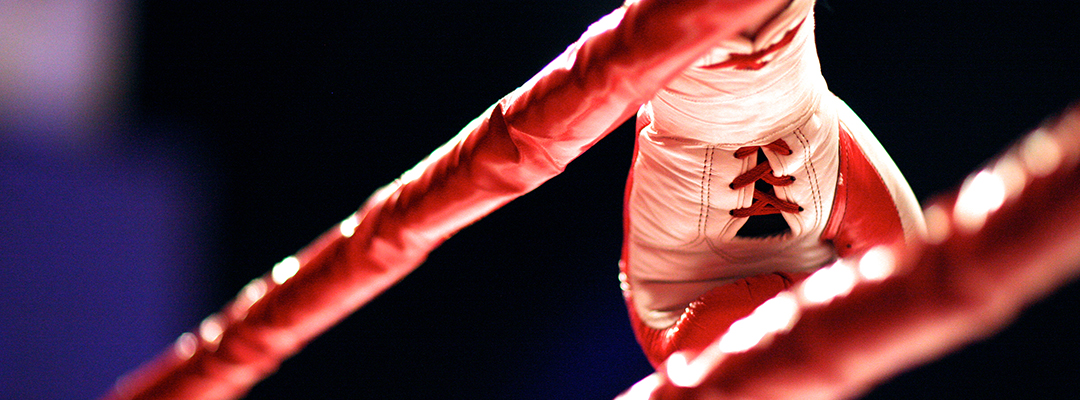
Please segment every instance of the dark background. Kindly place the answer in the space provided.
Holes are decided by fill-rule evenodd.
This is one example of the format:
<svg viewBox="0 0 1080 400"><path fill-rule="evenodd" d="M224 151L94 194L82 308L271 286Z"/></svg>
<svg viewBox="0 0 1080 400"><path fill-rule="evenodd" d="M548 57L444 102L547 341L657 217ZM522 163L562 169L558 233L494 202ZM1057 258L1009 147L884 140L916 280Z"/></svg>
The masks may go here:
<svg viewBox="0 0 1080 400"><path fill-rule="evenodd" d="M200 1L143 2L131 110L140 128L128 138L133 142L164 141L189 149L212 205L202 283L211 293L188 320L190 327L230 299L245 284L354 211L371 192L394 179L505 94L528 79L619 1L458 1L452 2ZM250 399L424 398L607 399L651 372L632 339L616 280L620 244L622 189L632 150L633 131L625 125L575 162L562 175L446 242L417 272L316 341L251 392ZM927 2L834 0L818 6L817 32L823 71L832 89L863 117L907 176L920 200L951 187L988 157L1080 95L1079 3L1044 1ZM1024 314L1015 326L991 340L882 386L867 398L1073 398L1080 373L1076 330L1077 288L1073 285ZM163 349L175 336L156 338Z"/></svg>

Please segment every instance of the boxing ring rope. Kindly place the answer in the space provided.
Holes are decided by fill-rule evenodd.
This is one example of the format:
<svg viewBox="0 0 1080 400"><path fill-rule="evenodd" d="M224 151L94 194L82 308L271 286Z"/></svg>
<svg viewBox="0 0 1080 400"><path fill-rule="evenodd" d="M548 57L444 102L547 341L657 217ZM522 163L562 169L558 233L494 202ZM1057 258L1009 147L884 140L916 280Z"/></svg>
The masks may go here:
<svg viewBox="0 0 1080 400"><path fill-rule="evenodd" d="M618 399L837 399L857 397L881 382L906 370L934 360L1004 328L1027 306L1075 278L1080 269L1080 106L1074 105L1056 120L1032 132L981 170L971 175L958 190L935 200L926 210L929 233L926 243L908 248L874 249L858 260L844 261L820 270L790 292L779 295L736 324L701 354L674 353L660 369L621 395Z"/></svg>
<svg viewBox="0 0 1080 400"><path fill-rule="evenodd" d="M559 173L567 163L632 115L635 109L718 40L739 33L744 27L732 22L759 19L768 13L768 1L687 1L641 0L596 23L582 39L519 90L506 97L445 146L394 183L380 190L356 213L243 288L235 299L154 359L118 381L106 399L229 399L241 397L304 345L414 270L432 249L455 232ZM1004 325L1022 306L1052 290L1075 275L1080 227L1080 191L1076 161L1080 152L1080 109L1074 107L1054 126L1035 132L989 168L970 179L959 193L934 203L927 211L932 228L930 242L920 249L880 249L852 264L836 264L811 277L796 290L767 303L700 354L676 353L654 374L625 393L622 398L774 397L831 398L851 396L899 371L934 358ZM542 137L524 132L552 133Z"/></svg>

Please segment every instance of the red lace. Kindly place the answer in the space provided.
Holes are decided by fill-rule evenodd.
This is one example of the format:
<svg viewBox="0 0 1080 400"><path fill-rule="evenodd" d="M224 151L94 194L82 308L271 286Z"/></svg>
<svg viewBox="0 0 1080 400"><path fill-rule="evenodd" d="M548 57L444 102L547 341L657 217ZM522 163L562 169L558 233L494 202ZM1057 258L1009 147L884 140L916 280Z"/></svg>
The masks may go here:
<svg viewBox="0 0 1080 400"><path fill-rule="evenodd" d="M781 212L796 213L804 210L798 204L778 198L771 190L767 192L755 188L753 195L754 202L748 207L730 210L731 215L737 217L747 217L757 215L777 214ZM787 175L777 177L773 175L773 169L766 159L759 162L757 166L736 177L729 186L734 190L753 184L760 180L773 186L787 186L795 181L795 177ZM793 150L781 139L777 140L763 146L751 146L739 148L733 155L737 158L742 159L756 153L763 147L782 155L791 155Z"/></svg>

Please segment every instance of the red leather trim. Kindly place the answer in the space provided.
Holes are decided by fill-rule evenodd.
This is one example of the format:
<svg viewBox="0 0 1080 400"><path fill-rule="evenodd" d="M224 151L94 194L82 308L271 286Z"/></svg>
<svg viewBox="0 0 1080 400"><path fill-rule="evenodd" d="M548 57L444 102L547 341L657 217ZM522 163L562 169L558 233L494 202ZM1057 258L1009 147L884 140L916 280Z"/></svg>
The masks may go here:
<svg viewBox="0 0 1080 400"><path fill-rule="evenodd" d="M793 286L809 276L809 272L792 274L781 272L775 272L746 278L714 288L688 305L681 318L673 326L663 329L655 329L648 326L633 311L632 300L627 298L627 304L630 309L632 327L648 359L653 366L658 367L675 351L689 351L693 354L697 354L716 340L729 329L732 323L749 315L761 304Z"/></svg>
<svg viewBox="0 0 1080 400"><path fill-rule="evenodd" d="M839 135L840 162L836 192L832 212L822 236L823 240L831 242L841 258L857 254L861 254L878 245L889 244L904 240L903 225L889 189L874 166L841 123Z"/></svg>

